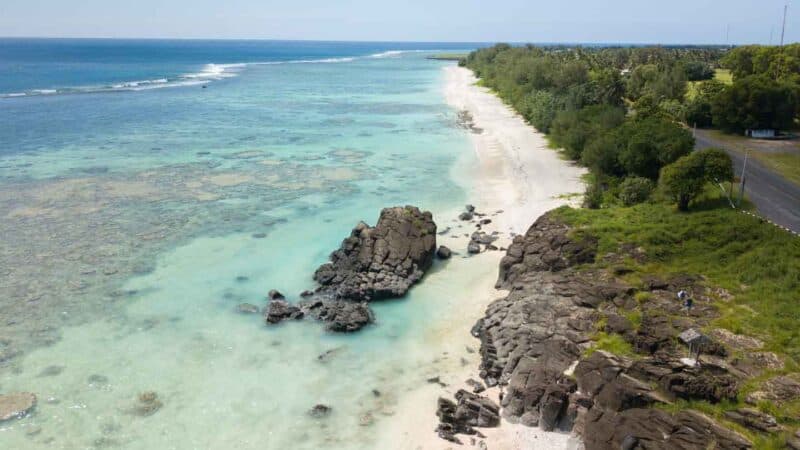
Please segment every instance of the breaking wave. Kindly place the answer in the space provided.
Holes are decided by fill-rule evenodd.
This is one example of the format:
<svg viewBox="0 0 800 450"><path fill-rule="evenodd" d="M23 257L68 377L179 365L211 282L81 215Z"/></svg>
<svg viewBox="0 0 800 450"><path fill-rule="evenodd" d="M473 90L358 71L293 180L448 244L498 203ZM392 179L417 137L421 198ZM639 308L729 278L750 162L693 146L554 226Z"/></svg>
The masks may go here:
<svg viewBox="0 0 800 450"><path fill-rule="evenodd" d="M227 64L206 64L200 71L181 75L173 78L160 78L144 80L120 82L101 85L72 87L53 89L34 89L24 92L0 93L0 99L7 98L68 94L135 91L164 88L199 85L205 85L211 82L234 77L247 67L253 65L315 64L338 63L345 63L364 58L388 58L399 57L404 53L431 52L436 50L390 50L384 52L358 57L346 57L315 59L304 59L277 61L254 62Z"/></svg>

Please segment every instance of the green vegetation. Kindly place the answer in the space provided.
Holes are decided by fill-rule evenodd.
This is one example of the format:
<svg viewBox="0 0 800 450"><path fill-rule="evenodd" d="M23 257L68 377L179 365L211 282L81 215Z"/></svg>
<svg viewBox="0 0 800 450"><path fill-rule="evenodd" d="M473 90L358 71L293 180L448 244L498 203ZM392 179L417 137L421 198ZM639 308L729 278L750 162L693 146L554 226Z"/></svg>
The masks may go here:
<svg viewBox="0 0 800 450"><path fill-rule="evenodd" d="M660 182L666 195L676 202L680 211L688 211L689 203L702 193L707 183L716 183L733 180L733 173L731 159L724 151L717 149L705 149L682 157L675 162L663 168L661 173Z"/></svg>
<svg viewBox="0 0 800 450"><path fill-rule="evenodd" d="M741 133L748 129L774 129L781 130L789 129L793 126L795 118L800 110L800 84L789 81L775 80L765 75L752 75L740 79L736 79L732 85L724 89L710 100L713 123L725 131L733 133Z"/></svg>
<svg viewBox="0 0 800 450"><path fill-rule="evenodd" d="M614 333L610 334L603 332L599 332L595 337L595 345L586 350L585 356L588 356L598 350L603 350L618 355L627 356L631 357L636 355L630 343L624 340L622 336Z"/></svg>
<svg viewBox="0 0 800 450"><path fill-rule="evenodd" d="M463 62L481 78L483 85L489 87L524 116L536 128L548 134L552 145L563 150L564 156L588 166L592 173L586 195L587 206L598 207L612 203L629 205L647 200L662 168L690 153L694 146L694 140L689 132L674 119L684 115L687 80L711 79L714 75L713 67L722 55L722 50L710 48L668 49L664 48L604 49L513 47L502 44L473 52ZM702 99L723 85L713 81L703 81ZM625 104L633 105L629 113ZM633 181L625 182L627 177L634 177ZM710 106L703 113L710 115Z"/></svg>
<svg viewBox="0 0 800 450"><path fill-rule="evenodd" d="M427 59L437 60L450 61L460 61L467 57L467 53L441 53L428 56Z"/></svg>
<svg viewBox="0 0 800 450"><path fill-rule="evenodd" d="M662 407L669 410L694 409L708 414L749 437L758 449L785 447L785 433L757 433L725 420L724 412L745 406L744 398L772 376L799 371L800 354L800 239L731 207L716 184L734 181L731 159L723 150L711 149L693 152L694 139L682 122L704 127L722 123L730 131L762 127L791 128L798 115L798 77L783 71L794 48L783 54L772 49L735 50L726 55L719 49L675 49L653 48L619 49L541 48L501 45L471 53L462 63L476 72L484 86L489 87L547 136L553 147L561 148L564 156L590 168L584 200L587 209L560 208L554 214L572 226L575 239L598 238L598 255L618 254L623 244L643 257L600 260L593 266L613 271L624 266L623 277L632 284L654 275L663 279L687 273L701 275L706 286L722 288L732 295L716 300L719 315L709 326L756 337L765 342L764 350L777 353L785 363L784 369L766 371L743 387L737 400L715 403L681 400ZM632 345L622 335L604 332L605 319L600 319L590 353L599 349L636 358ZM758 407L792 430L800 426L800 400L786 403L761 402ZM796 152L759 152L759 156L786 173L788 167L800 179L800 155ZM639 306L622 313L636 329L642 325L642 308L655 299L651 293L642 291L633 296Z"/></svg>
<svg viewBox="0 0 800 450"><path fill-rule="evenodd" d="M787 355L797 363L800 359L800 304L797 300L800 289L800 239L773 226L726 206L726 201L709 189L695 204L694 210L683 214L663 203L646 203L627 208L607 208L599 210L560 208L556 215L577 228L576 234L596 236L599 240L598 254L618 251L620 244L625 243L643 248L648 260L631 264L635 273L669 275L684 273L700 274L706 277L708 284L725 288L734 296L733 302L720 305L723 312L716 324L732 331L756 336L764 340L768 350ZM639 294L636 299L642 304L648 300L646 294Z"/></svg>

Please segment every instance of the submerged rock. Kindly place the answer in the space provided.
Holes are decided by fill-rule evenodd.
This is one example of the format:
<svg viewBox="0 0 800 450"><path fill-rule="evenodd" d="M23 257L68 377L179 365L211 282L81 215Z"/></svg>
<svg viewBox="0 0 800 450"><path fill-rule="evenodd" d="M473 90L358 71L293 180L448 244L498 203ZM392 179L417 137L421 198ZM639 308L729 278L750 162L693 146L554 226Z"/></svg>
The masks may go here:
<svg viewBox="0 0 800 450"><path fill-rule="evenodd" d="M137 398L137 402L131 411L135 415L145 417L156 413L164 404L159 400L156 392L152 391L147 391L139 394Z"/></svg>
<svg viewBox="0 0 800 450"><path fill-rule="evenodd" d="M56 376L62 373L65 368L64 366L55 365L51 365L43 369L37 376L40 377L47 377Z"/></svg>
<svg viewBox="0 0 800 450"><path fill-rule="evenodd" d="M444 260L449 259L452 255L452 251L447 247L443 245L439 247L436 253L436 254L438 258Z"/></svg>
<svg viewBox="0 0 800 450"><path fill-rule="evenodd" d="M34 408L37 402L37 398L35 394L27 392L19 392L2 395L0 395L0 422L22 417L24 416Z"/></svg>
<svg viewBox="0 0 800 450"><path fill-rule="evenodd" d="M257 314L260 310L258 306L248 303L242 303L238 305L237 306L237 310L239 313L248 314Z"/></svg>
<svg viewBox="0 0 800 450"><path fill-rule="evenodd" d="M314 418L322 418L327 416L331 413L332 409L331 407L323 404L317 404L309 410L308 414Z"/></svg>

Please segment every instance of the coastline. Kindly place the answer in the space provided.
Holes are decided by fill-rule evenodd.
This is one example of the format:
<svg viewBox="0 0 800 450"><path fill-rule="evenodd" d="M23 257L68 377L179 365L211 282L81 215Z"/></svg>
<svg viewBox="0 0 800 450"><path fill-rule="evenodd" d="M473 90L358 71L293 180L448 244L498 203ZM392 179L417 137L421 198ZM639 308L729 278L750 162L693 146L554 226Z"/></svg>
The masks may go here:
<svg viewBox="0 0 800 450"><path fill-rule="evenodd" d="M457 112L468 111L471 121L468 132L476 163L469 172L468 197L478 212L485 213L493 222L483 226L482 231L500 233L495 246L507 248L514 235L524 233L536 219L548 210L572 203L569 199L584 189L580 178L585 170L561 159L557 153L548 147L545 138L489 91L476 85L477 80L470 70L453 65L444 67L444 95L448 104ZM380 444L384 447L438 449L452 448L453 444L438 437L434 431L439 423L435 413L437 397L451 397L458 389L467 388L466 379L478 379L480 357L477 352L479 344L469 331L493 300L505 296L506 292L494 288L500 261L504 255L504 251L485 251L472 257L454 258L448 263L448 271L468 274L470 297L460 300L458 309L430 338L429 345L437 345L442 351L442 362L434 368L428 368L421 378L438 377L445 386L429 382L407 393L397 406L397 413L382 436ZM574 449L580 445L578 440L568 434L545 431L503 421L500 427L480 430L487 438L465 439L465 447L480 447L482 441L492 450L522 448ZM464 254L470 238L459 230L457 235L440 236L439 243ZM440 227L466 225L465 231L474 231L475 225L470 222L452 222L460 211L455 211L439 218ZM497 401L499 390L493 387L482 393ZM432 277L415 289L425 289L426 284L447 281Z"/></svg>

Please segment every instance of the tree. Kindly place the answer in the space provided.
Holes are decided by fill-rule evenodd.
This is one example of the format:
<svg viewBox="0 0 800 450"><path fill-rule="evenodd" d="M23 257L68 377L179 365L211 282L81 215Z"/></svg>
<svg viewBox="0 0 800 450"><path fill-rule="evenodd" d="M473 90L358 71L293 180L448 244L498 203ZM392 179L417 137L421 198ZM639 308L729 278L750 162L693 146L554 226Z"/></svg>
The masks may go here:
<svg viewBox="0 0 800 450"><path fill-rule="evenodd" d="M686 109L684 118L687 124L691 126L697 126L703 128L711 126L713 122L712 109L711 105L714 100L726 87L723 83L716 80L709 80L697 84L694 97L686 104Z"/></svg>
<svg viewBox="0 0 800 450"><path fill-rule="evenodd" d="M713 182L731 181L733 177L733 169L730 157L722 150L712 148L698 151L682 157L673 163L662 168L660 179L660 184L666 194L676 202L679 210L684 211L688 210L689 205L703 190L706 183Z"/></svg>
<svg viewBox="0 0 800 450"><path fill-rule="evenodd" d="M709 80L714 77L715 73L709 64L698 61L690 61L684 64L684 71L688 81L696 81Z"/></svg>
<svg viewBox="0 0 800 450"><path fill-rule="evenodd" d="M624 120L625 114L621 108L605 105L593 105L580 110L572 110L562 111L557 114L551 126L551 135L555 143L564 148L567 156L576 161L580 160L586 143L621 124Z"/></svg>
<svg viewBox="0 0 800 450"><path fill-rule="evenodd" d="M646 201L653 190L655 184L649 179L635 176L633 177L629 177L623 180L619 187L619 198L625 206L631 206Z"/></svg>
<svg viewBox="0 0 800 450"><path fill-rule="evenodd" d="M694 146L694 139L688 131L679 125L671 121L655 117L630 121L621 127L620 135L625 144L620 148L618 159L621 167L626 174L639 176L656 180L662 167L675 161L679 158L690 153Z"/></svg>
<svg viewBox="0 0 800 450"><path fill-rule="evenodd" d="M737 80L712 100L711 107L714 124L726 131L734 133L740 133L748 129L787 129L792 127L800 105L798 97L798 86L789 82L773 80L766 76L749 76Z"/></svg>

